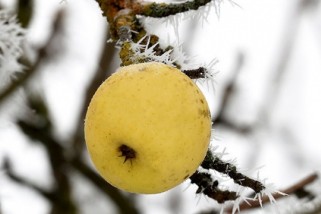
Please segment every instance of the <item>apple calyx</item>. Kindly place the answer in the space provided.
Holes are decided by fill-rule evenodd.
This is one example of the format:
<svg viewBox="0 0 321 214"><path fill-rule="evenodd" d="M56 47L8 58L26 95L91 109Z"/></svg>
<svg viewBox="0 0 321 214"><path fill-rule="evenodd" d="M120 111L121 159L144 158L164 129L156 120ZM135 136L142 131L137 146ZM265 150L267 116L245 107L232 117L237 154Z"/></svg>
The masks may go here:
<svg viewBox="0 0 321 214"><path fill-rule="evenodd" d="M118 147L119 152L121 152L120 158L121 157L125 157L124 162L124 163L128 160L130 160L131 163L133 158L134 160L136 157L136 151L130 147L124 144L123 144Z"/></svg>

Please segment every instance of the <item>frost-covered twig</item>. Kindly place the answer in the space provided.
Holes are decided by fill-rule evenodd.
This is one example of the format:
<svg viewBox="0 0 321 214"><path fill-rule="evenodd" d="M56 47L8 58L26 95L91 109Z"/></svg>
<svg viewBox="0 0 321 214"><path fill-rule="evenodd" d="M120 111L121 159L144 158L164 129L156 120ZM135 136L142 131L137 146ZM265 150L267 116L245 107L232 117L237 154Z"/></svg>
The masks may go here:
<svg viewBox="0 0 321 214"><path fill-rule="evenodd" d="M198 171L193 174L190 178L191 182L198 186L197 193L202 193L220 203L227 204L224 202L233 201L233 207L231 207L231 213L235 213L240 211L239 205L243 200L245 204L249 204L254 201L262 206L265 200L275 203L275 196L287 195L283 193L276 190L271 184L267 184L263 181L258 178L256 180L249 177L239 172L235 165L230 162L222 160L223 155L224 157L225 152L221 153L214 153L209 149L205 158L201 165L202 171ZM239 186L237 191L232 191L225 189L224 191L219 188L219 181L211 175L211 169L217 172L221 175L231 179ZM254 196L249 197L244 194L244 190L247 188L251 188L254 192Z"/></svg>
<svg viewBox="0 0 321 214"><path fill-rule="evenodd" d="M23 53L22 46L25 39L25 31L20 25L17 20L15 15L13 15L10 11L4 10L0 10L0 80L1 78L0 87L0 91L4 89L8 83L9 84L15 75L17 73L22 71L23 67L19 60Z"/></svg>
<svg viewBox="0 0 321 214"><path fill-rule="evenodd" d="M9 88L11 83L21 75L24 68L21 58L23 54L23 48L25 41L26 35L26 31L22 28L20 24L17 20L15 13L7 9L0 9L0 102L1 102L3 95L4 91ZM21 112L21 109L17 110L17 102L21 103L20 92L12 93L11 97L10 102L0 103L0 113L0 118L10 118L9 114L10 115L16 114L17 112Z"/></svg>
<svg viewBox="0 0 321 214"><path fill-rule="evenodd" d="M317 173L314 173L310 175L302 179L302 180L291 186L290 187L280 191L275 191L272 195L272 196L274 199L275 200L279 199L288 195L294 194L299 190L310 184L320 177L318 175ZM270 203L270 199L267 194L266 196L261 197L261 200L257 199L256 200L252 200L245 202L244 202L239 205L239 209L242 210L251 209L259 207L266 203ZM230 213L231 212L232 212L233 207L229 207L231 208L226 209L226 212Z"/></svg>
<svg viewBox="0 0 321 214"><path fill-rule="evenodd" d="M235 165L230 162L221 160L225 153L213 153L210 148L201 166L202 167L201 172L199 171L195 172L190 178L191 182L198 186L197 193L202 193L218 202L223 204L224 213L233 213L239 212L243 209L247 209L251 207L263 206L265 202L275 203L277 199L285 196L298 190L298 186L295 186L290 189L282 191L277 191L272 184L266 184L264 180L262 182L259 178L253 179L248 177L238 171ZM238 191L230 191L229 188L222 191L219 187L219 181L215 177L211 175L211 169L223 176L233 180L238 186ZM299 186L312 182L312 180L316 179L316 176L311 176L299 184ZM248 196L245 191L247 188L251 188L254 192L251 196ZM225 209L228 204L225 202L232 202L233 205Z"/></svg>
<svg viewBox="0 0 321 214"><path fill-rule="evenodd" d="M233 164L222 161L221 159L213 154L212 151L208 150L207 154L204 160L201 165L203 168L208 169L213 169L219 172L227 175L234 180L234 182L242 186L252 188L256 193L260 193L264 188L264 186L261 182L248 177L237 171L237 168Z"/></svg>
<svg viewBox="0 0 321 214"><path fill-rule="evenodd" d="M56 19L53 28L53 32L47 43L43 47L39 49L38 54L37 60L32 64L29 63L31 62L25 61L23 66L27 67L26 71L21 74L18 78L11 82L11 84L5 87L0 93L0 104L14 92L14 91L27 82L32 75L38 70L38 68L45 58L47 57L48 49L53 40L60 31L61 27L62 16L62 12L59 12L56 17ZM1 46L0 50L4 49Z"/></svg>
<svg viewBox="0 0 321 214"><path fill-rule="evenodd" d="M176 58L172 56L173 48L169 47L165 48L161 48L159 44L159 39L156 35L148 34L141 23L137 18L137 15L149 15L158 18L198 9L199 7L204 6L211 2L216 2L213 0L201 0L187 1L183 3L171 4L159 3L161 4L153 3L147 3L135 1L115 0L98 0L99 5L110 26L111 41L116 42L116 46L120 48L120 58L123 66L138 63L153 61L161 62L180 68L181 66ZM208 78L210 73L211 72L200 72L201 68L196 70L193 72L194 80L198 75L201 78ZM163 14L159 17L153 13Z"/></svg>
<svg viewBox="0 0 321 214"><path fill-rule="evenodd" d="M215 200L219 203L223 203L227 201L232 201L236 200L239 196L236 192L232 191L225 190L221 190L218 185L220 183L216 180L214 181L209 173L196 171L189 179L190 179L192 184L196 184L198 187L196 193L202 193L210 198L214 199Z"/></svg>
<svg viewBox="0 0 321 214"><path fill-rule="evenodd" d="M138 4L134 4L133 9L137 15L141 15L151 17L157 18L166 17L180 13L186 12L192 10L196 10L212 1L213 0L194 0L192 1L188 1L181 3L172 3L168 4L164 3L158 3Z"/></svg>

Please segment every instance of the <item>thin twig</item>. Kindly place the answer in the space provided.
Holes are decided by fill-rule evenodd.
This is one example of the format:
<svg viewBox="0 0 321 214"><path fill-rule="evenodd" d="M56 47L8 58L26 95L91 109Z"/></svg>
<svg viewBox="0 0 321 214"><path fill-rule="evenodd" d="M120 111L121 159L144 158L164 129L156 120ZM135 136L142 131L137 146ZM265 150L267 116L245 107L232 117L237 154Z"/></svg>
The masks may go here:
<svg viewBox="0 0 321 214"><path fill-rule="evenodd" d="M4 160L3 169L5 172L5 173L9 178L18 183L28 187L35 191L48 200L52 202L54 201L54 197L52 193L43 189L36 185L15 174L12 169L11 164L8 158L5 158Z"/></svg>
<svg viewBox="0 0 321 214"><path fill-rule="evenodd" d="M48 113L47 107L43 100L38 97L34 96L29 96L29 102L30 108L34 109L37 114L35 114L28 119L22 120L18 120L17 124L22 131L31 139L35 140L42 143L45 146L49 159L55 181L55 187L50 193L57 199L52 201L52 205L51 212L52 214L64 212L71 214L77 214L77 208L73 198L72 199L71 181L69 175L69 170L64 158L63 153L63 147L60 146L58 141L52 136L52 124Z"/></svg>
<svg viewBox="0 0 321 214"><path fill-rule="evenodd" d="M233 74L232 78L229 81L224 89L222 99L222 103L220 107L219 114L218 112L217 117L214 122L214 126L223 126L223 127L242 134L245 135L251 134L253 131L255 126L251 125L246 125L242 124L242 125L235 123L235 120L230 118L226 117L226 109L228 109L231 102L235 95L236 90L236 83L239 76L245 60L245 57L243 53L239 52L238 53L236 57L236 62L234 66L231 71Z"/></svg>

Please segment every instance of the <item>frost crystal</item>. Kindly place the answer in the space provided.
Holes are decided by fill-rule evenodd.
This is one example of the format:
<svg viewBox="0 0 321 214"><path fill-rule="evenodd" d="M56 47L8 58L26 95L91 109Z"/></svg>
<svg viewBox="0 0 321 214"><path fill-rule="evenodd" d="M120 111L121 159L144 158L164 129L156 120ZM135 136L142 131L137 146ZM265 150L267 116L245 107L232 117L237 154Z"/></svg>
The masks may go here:
<svg viewBox="0 0 321 214"><path fill-rule="evenodd" d="M15 74L23 70L23 65L19 63L19 59L22 55L22 44L25 38L25 31L18 23L16 17L9 12L5 10L0 10L0 92L2 92L10 83ZM21 109L19 109L19 104L20 106L22 100L19 94L17 92L10 96L10 102L1 103L0 110L0 119L1 117L0 125L2 125L2 122L10 118L14 115L17 115L17 112L21 113Z"/></svg>
<svg viewBox="0 0 321 214"><path fill-rule="evenodd" d="M25 38L25 31L18 23L16 17L11 14L7 11L3 10L0 10L0 80L1 78L0 85L0 91L10 80L15 72L21 72L23 67L18 61L22 54L22 43Z"/></svg>
<svg viewBox="0 0 321 214"><path fill-rule="evenodd" d="M197 84L202 87L209 93L211 94L215 92L215 76L217 73L217 72L214 67L218 62L219 61L215 58L207 64L203 64L195 66L196 67L200 67L204 68L204 73L202 78L195 79L196 84Z"/></svg>
<svg viewBox="0 0 321 214"><path fill-rule="evenodd" d="M140 39L137 43L131 43L132 50L134 51L134 54L132 58L132 61L137 62L139 62L140 59L147 59L148 61L152 61L161 62L168 65L172 66L176 66L174 64L175 60L171 59L171 54L172 50L169 50L161 55L156 55L154 48L159 44L158 42L153 45L149 47L150 43L150 36L145 35L144 37ZM148 40L145 46L143 43L143 41L147 38Z"/></svg>

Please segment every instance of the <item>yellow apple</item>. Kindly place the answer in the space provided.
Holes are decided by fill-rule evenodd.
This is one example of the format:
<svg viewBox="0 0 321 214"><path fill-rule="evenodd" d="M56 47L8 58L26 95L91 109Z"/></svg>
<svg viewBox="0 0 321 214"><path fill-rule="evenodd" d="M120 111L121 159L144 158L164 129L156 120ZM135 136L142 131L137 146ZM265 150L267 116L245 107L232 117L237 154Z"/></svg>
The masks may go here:
<svg viewBox="0 0 321 214"><path fill-rule="evenodd" d="M211 127L211 119L208 105L203 94L194 82L178 69L161 63L151 62L121 67L98 88L89 105L85 120L85 139L90 156L96 168L102 177L113 186L126 191L136 193L159 193L172 188L181 183L194 173L205 157L210 139Z"/></svg>

